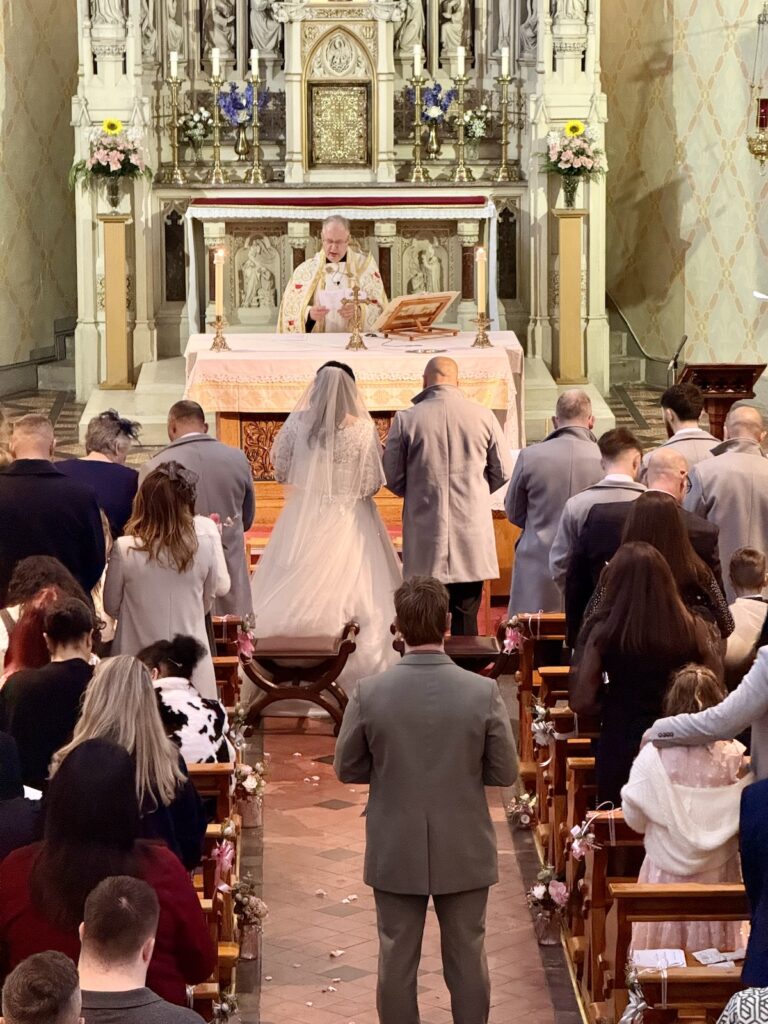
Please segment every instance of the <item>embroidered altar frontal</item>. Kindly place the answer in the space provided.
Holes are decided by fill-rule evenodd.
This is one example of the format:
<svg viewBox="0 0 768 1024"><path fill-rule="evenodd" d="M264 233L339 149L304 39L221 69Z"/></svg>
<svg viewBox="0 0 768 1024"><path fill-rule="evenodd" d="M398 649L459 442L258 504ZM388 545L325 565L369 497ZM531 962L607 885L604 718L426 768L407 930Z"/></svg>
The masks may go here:
<svg viewBox="0 0 768 1024"><path fill-rule="evenodd" d="M367 351L345 351L348 335L291 335L277 336L234 334L227 337L231 352L211 352L211 335L192 335L186 349L187 398L197 401L207 412L216 414L219 439L243 449L251 462L255 480L273 480L268 454L272 443L283 421L295 406L319 367L330 359L342 360L352 366L367 407L375 418L383 441L395 412L409 407L412 399L421 389L424 366L437 350L457 361L462 393L495 412L512 449L524 446L522 407L523 351L513 332L491 333L492 349L471 348L474 336L466 333L423 348L406 342L366 337Z"/></svg>

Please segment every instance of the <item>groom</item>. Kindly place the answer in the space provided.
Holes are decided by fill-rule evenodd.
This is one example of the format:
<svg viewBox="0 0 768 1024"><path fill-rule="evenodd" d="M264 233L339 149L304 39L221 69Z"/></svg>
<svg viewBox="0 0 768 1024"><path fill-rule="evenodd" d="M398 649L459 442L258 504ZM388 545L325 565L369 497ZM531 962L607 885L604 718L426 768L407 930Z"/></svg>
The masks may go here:
<svg viewBox="0 0 768 1024"><path fill-rule="evenodd" d="M444 977L450 993L454 1024L483 1024L489 1019L490 989L484 945L488 888L498 880L495 832L483 786L511 786L517 775L517 756L509 718L496 682L459 668L443 651L443 637L449 622L447 589L433 577L415 577L403 583L394 594L396 628L405 641L406 653L399 663L383 673L360 681L346 708L336 747L334 768L341 782L370 784L367 812L364 881L374 889L380 945L377 1002L380 1024L419 1024L417 977L427 905L431 894L440 927Z"/></svg>

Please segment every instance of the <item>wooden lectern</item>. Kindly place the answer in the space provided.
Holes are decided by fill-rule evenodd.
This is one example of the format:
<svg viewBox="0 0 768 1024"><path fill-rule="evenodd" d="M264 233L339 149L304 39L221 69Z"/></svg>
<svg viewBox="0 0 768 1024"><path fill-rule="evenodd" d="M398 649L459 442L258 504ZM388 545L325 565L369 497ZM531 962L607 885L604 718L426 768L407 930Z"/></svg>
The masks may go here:
<svg viewBox="0 0 768 1024"><path fill-rule="evenodd" d="M678 383L692 383L698 386L704 394L704 408L709 418L710 432L719 438L723 438L724 422L728 412L735 402L755 398L754 385L766 369L767 364L687 364L678 378Z"/></svg>

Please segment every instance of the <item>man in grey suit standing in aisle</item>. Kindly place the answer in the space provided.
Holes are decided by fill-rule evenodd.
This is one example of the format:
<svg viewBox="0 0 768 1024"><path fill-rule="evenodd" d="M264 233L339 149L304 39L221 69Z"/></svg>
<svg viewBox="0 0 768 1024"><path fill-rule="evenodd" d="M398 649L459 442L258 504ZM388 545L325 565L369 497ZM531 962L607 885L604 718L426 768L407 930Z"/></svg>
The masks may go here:
<svg viewBox="0 0 768 1024"><path fill-rule="evenodd" d="M406 654L396 666L377 676L360 681L347 706L337 742L334 767L341 782L369 784L364 881L374 889L380 945L377 1002L380 1024L419 1024L417 976L428 901L431 895L440 926L444 977L449 990L454 1024L483 1024L489 1019L490 987L484 944L488 888L498 880L496 838L483 786L510 786L517 778L517 756L509 718L496 682L458 668L443 651L443 636L449 624L447 589L433 577L412 577L395 592L395 627L404 639Z"/></svg>
<svg viewBox="0 0 768 1024"><path fill-rule="evenodd" d="M231 581L230 593L216 599L213 614L243 616L252 613L253 609L245 547L244 534L252 524L255 512L253 481L250 465L244 453L209 436L204 413L200 405L193 401L183 400L172 405L168 415L168 434L171 444L143 465L139 472L140 486L147 475L163 463L175 461L198 474L195 513L203 516L218 515L221 522L223 549Z"/></svg>
<svg viewBox="0 0 768 1024"><path fill-rule="evenodd" d="M460 394L456 361L446 357L433 357L424 369L423 390L413 400L413 408L395 413L383 458L387 487L403 499L403 573L406 578L416 575L432 575L448 586L453 635L478 635L477 618L484 580L498 578L499 572L490 496L510 478L512 460L496 414Z"/></svg>

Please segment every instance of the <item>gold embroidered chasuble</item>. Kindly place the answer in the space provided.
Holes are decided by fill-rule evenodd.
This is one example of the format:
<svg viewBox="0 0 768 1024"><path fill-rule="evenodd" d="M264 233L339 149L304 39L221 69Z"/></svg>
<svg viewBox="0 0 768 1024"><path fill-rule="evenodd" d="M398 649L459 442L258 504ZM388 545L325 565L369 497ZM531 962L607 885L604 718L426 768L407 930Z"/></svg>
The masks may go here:
<svg viewBox="0 0 768 1024"><path fill-rule="evenodd" d="M359 283L361 299L366 300L362 306L363 330L371 330L387 301L380 273L371 255L348 249L345 261L338 263L328 262L322 249L317 254L297 267L284 293L279 312L277 328L278 333L306 333L306 324L309 307L319 302L315 293L342 289L345 295L351 297L350 290L355 279ZM337 312L332 310L322 323L313 325L313 333L342 333L350 329L349 322L343 320Z"/></svg>

